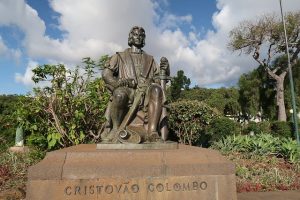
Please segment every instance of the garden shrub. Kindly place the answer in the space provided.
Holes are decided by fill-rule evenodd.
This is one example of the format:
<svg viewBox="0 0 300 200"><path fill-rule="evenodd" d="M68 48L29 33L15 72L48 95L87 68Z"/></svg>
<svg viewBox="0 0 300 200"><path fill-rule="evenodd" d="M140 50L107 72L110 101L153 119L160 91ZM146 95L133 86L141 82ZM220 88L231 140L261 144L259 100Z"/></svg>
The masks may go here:
<svg viewBox="0 0 300 200"><path fill-rule="evenodd" d="M202 146L206 144L208 140L208 135L207 130L209 125L213 119L218 117L219 115L218 111L210 107L206 104L200 101L194 100L179 100L181 101L174 102L170 104L170 110L169 123L170 131L174 133L178 138L180 143L188 144L190 145L195 144L202 145Z"/></svg>
<svg viewBox="0 0 300 200"><path fill-rule="evenodd" d="M291 122L286 122L290 124L291 136L291 138L296 139L297 137L295 129L295 125L293 121L289 121ZM298 120L298 132L300 135L300 120Z"/></svg>
<svg viewBox="0 0 300 200"><path fill-rule="evenodd" d="M252 131L255 134L267 133L271 133L271 125L269 121L256 122L250 121L246 126L246 127L243 132L244 134L248 134Z"/></svg>
<svg viewBox="0 0 300 200"><path fill-rule="evenodd" d="M259 128L259 132L257 133L271 133L271 123L268 121L261 121L263 122L258 122L257 124Z"/></svg>
<svg viewBox="0 0 300 200"><path fill-rule="evenodd" d="M15 142L15 134L17 126L18 126L16 116L14 116L15 110L16 112L18 102L24 97L17 95L0 95L0 145L0 152L5 150L9 147L13 146Z"/></svg>
<svg viewBox="0 0 300 200"><path fill-rule="evenodd" d="M278 121L274 121L273 123L272 121L271 127L271 131L272 135L285 138L288 138L292 136L292 129L291 124L290 122Z"/></svg>
<svg viewBox="0 0 300 200"><path fill-rule="evenodd" d="M261 133L260 132L259 128L256 122L250 121L246 126L246 127L243 132L245 133L243 134L248 134L252 132L255 134Z"/></svg>
<svg viewBox="0 0 300 200"><path fill-rule="evenodd" d="M281 142L280 154L288 159L289 161L294 162L300 161L300 147L298 143L294 140L290 138L283 138L282 137Z"/></svg>
<svg viewBox="0 0 300 200"><path fill-rule="evenodd" d="M27 144L36 146L40 148L57 149L57 148L66 147L82 143L97 142L100 138L100 133L104 120L104 115L109 98L109 94L106 90L103 80L95 77L100 77L98 65L89 58L85 58L83 67L78 67L74 70L68 70L65 66L60 64L56 65L47 65L37 66L33 71L34 74L33 79L35 83L47 82L46 86L42 88L34 88L34 92L33 97L28 97L27 102L21 104L17 112L19 122L25 131Z"/></svg>
<svg viewBox="0 0 300 200"><path fill-rule="evenodd" d="M211 137L210 139L210 143L221 139L229 135L235 135L240 133L240 124L237 122L226 117L219 117L221 118L217 118L213 119L209 127L209 129L208 131Z"/></svg>

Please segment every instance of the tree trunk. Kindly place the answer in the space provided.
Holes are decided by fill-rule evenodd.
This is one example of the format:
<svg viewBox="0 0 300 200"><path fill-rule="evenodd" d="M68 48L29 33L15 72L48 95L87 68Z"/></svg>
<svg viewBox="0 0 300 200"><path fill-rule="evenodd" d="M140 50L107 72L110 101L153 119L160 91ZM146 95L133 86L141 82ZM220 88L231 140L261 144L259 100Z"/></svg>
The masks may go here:
<svg viewBox="0 0 300 200"><path fill-rule="evenodd" d="M286 113L284 97L284 77L286 76L280 76L276 78L276 101L278 116L278 121L286 121L287 118Z"/></svg>

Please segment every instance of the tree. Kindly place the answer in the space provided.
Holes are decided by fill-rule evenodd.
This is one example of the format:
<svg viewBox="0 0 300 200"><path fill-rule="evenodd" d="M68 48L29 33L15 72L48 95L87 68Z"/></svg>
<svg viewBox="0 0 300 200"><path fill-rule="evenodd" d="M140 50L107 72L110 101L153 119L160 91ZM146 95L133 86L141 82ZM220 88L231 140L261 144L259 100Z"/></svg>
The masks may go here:
<svg viewBox="0 0 300 200"><path fill-rule="evenodd" d="M296 96L296 104L298 107L297 112L299 112L300 100L300 60L298 59L297 63L293 66L292 70L294 83L294 87ZM291 94L290 86L289 81L287 78L285 81L286 94L285 97L286 107L288 110L292 109Z"/></svg>
<svg viewBox="0 0 300 200"><path fill-rule="evenodd" d="M256 69L245 74L241 75L238 83L239 87L239 100L244 118L248 119L256 115L260 112L262 114L262 118L274 119L274 99L275 95L274 86L274 80L269 78L266 73L267 73L262 66L261 66Z"/></svg>
<svg viewBox="0 0 300 200"><path fill-rule="evenodd" d="M265 15L254 21L245 20L230 32L230 37L229 48L235 51L243 52L246 54L252 54L253 58L262 66L267 73L268 76L275 80L276 96L276 102L278 115L278 121L286 121L286 113L284 97L284 81L288 70L286 62L281 64L274 62L276 58L286 52L286 49L282 22L278 16L272 15ZM293 66L296 62L300 49L300 11L286 14L287 35L290 48L289 51L291 54L291 62Z"/></svg>
<svg viewBox="0 0 300 200"><path fill-rule="evenodd" d="M223 88L215 89L211 89L212 91L212 95L204 101L210 106L218 109L224 116L228 116L239 117L240 110L240 106L238 101L239 95L237 88L232 88L234 87L228 88L221 87Z"/></svg>
<svg viewBox="0 0 300 200"><path fill-rule="evenodd" d="M213 107L217 109L224 115L238 116L240 112L240 106L238 101L239 95L238 89L233 87L229 88L222 88L214 89L204 88L196 87L198 88L193 88L188 90L184 90L181 95L181 99L194 100L202 101L206 103L211 107Z"/></svg>
<svg viewBox="0 0 300 200"><path fill-rule="evenodd" d="M171 82L170 93L171 91L171 98L173 101L177 100L180 96L183 89L189 89L189 86L191 82L189 78L188 78L184 75L184 71L182 70L180 70L177 72L177 76L174 77Z"/></svg>

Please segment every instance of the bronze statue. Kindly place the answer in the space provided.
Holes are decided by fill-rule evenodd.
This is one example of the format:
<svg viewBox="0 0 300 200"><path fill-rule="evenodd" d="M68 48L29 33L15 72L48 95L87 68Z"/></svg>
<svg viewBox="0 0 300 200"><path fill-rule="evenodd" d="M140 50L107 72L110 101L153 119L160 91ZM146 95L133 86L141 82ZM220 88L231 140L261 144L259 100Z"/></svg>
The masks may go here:
<svg viewBox="0 0 300 200"><path fill-rule="evenodd" d="M166 82L170 73L169 64L167 59L162 57L159 67L155 62L154 58L142 50L145 44L145 32L142 27L134 26L130 31L127 44L131 47L122 52L118 52L109 59L102 73L102 75L107 87L112 93L111 99L108 106L106 114L107 121L105 125L105 131L102 138L103 142L116 143L134 143L151 142L166 141L168 132L166 120L167 115L165 105L166 101L165 94L165 88Z"/></svg>

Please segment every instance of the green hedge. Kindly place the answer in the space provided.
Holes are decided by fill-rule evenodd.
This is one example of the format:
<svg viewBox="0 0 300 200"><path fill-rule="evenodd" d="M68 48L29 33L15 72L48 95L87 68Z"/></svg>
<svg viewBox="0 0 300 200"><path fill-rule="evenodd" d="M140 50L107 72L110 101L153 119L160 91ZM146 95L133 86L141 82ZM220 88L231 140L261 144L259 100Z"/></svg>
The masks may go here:
<svg viewBox="0 0 300 200"><path fill-rule="evenodd" d="M182 100L180 101L174 102L170 104L169 117L169 125L170 131L178 137L179 142L184 144L195 145L206 146L209 139L209 135L207 134L207 130L212 120L219 117L219 113L215 110L204 103L196 100Z"/></svg>
<svg viewBox="0 0 300 200"><path fill-rule="evenodd" d="M271 131L272 135L280 137L288 138L292 137L292 124L289 122L277 121L273 121L271 127Z"/></svg>
<svg viewBox="0 0 300 200"><path fill-rule="evenodd" d="M212 122L209 127L208 132L209 133L211 137L210 139L210 143L217 141L229 135L233 135L241 133L240 132L240 124L226 117L219 117L221 118L216 118L212 120Z"/></svg>

